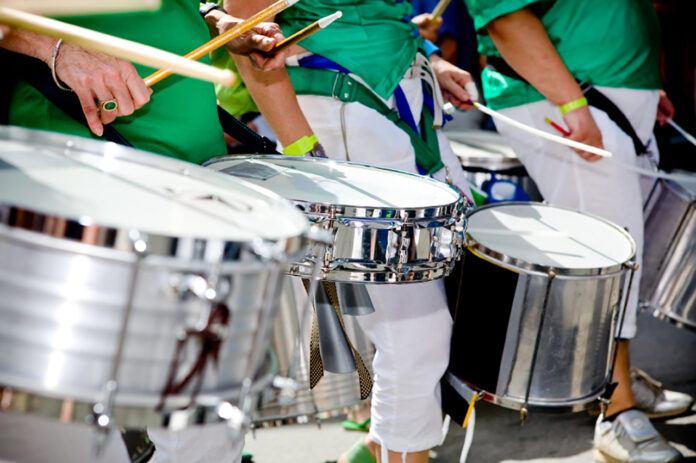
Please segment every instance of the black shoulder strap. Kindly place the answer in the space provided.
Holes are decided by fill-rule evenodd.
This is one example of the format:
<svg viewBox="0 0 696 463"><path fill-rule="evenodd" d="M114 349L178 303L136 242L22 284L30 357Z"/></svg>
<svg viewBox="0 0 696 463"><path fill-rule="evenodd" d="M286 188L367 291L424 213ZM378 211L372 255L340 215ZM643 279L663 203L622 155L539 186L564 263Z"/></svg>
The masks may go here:
<svg viewBox="0 0 696 463"><path fill-rule="evenodd" d="M251 129L244 123L225 111L222 107L218 106L218 116L222 127L225 132L236 139L246 148L254 152L249 154L279 154L276 149L276 143L266 137L262 136Z"/></svg>
<svg viewBox="0 0 696 463"><path fill-rule="evenodd" d="M636 154L640 155L647 152L647 146L643 144L626 116L609 98L587 82L579 82L581 88L590 105L605 112L610 119L625 133L630 137L633 143ZM516 72L502 57L494 56L487 56L487 67L506 76L529 83L525 79Z"/></svg>
<svg viewBox="0 0 696 463"><path fill-rule="evenodd" d="M12 67L20 78L25 80L43 94L49 101L75 120L79 122L87 127L88 125L83 113L82 108L77 97L74 93L65 91L58 88L53 80L50 70L44 63L37 59L16 53L8 52L8 57L11 59ZM116 129L109 125L105 125L102 139L127 146L133 145L121 135Z"/></svg>

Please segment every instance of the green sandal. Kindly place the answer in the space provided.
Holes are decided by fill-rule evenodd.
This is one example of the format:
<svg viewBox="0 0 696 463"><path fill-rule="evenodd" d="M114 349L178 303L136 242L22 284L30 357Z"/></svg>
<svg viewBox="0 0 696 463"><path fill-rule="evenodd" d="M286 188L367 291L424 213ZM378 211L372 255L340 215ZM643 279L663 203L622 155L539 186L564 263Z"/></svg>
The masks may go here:
<svg viewBox="0 0 696 463"><path fill-rule="evenodd" d="M338 459L337 463L376 463L376 459L367 447L364 438L362 438L357 442L345 453Z"/></svg>
<svg viewBox="0 0 696 463"><path fill-rule="evenodd" d="M371 419L367 418L363 423L359 424L352 420L343 420L342 425L345 430L363 432L369 432L369 426Z"/></svg>

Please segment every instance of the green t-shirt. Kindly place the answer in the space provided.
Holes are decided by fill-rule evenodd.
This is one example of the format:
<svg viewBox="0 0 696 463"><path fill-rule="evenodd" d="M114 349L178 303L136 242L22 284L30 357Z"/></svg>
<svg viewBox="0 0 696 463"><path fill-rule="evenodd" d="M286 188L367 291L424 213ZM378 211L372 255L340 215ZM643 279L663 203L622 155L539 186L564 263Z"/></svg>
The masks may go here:
<svg viewBox="0 0 696 463"><path fill-rule="evenodd" d="M217 115L216 100L213 84L176 75L172 76L153 86L151 101L131 116L119 118L111 125L137 148L197 163L225 153L225 143ZM60 19L73 24L166 50L179 55L184 55L210 39L209 31L198 13L199 0L164 0L160 11L89 16ZM27 82L19 82L10 105L10 124L88 137L93 135L83 124L73 119L47 100ZM135 64L137 71L143 78L156 70Z"/></svg>
<svg viewBox="0 0 696 463"><path fill-rule="evenodd" d="M501 16L528 6L539 16L559 54L574 77L595 85L618 88L647 89L661 89L661 80L659 70L660 38L659 24L654 9L649 0L464 0L472 16L478 33L479 51L486 56L500 56L485 28L490 21ZM481 75L487 103L494 108L510 107L545 99L542 95L530 85L486 68Z"/></svg>
<svg viewBox="0 0 696 463"><path fill-rule="evenodd" d="M342 10L343 16L325 29L302 41L300 45L314 53L328 58L346 68L360 77L383 98L388 98L393 92L414 58L422 39L417 36L417 26L411 22L412 7L409 1L398 2L394 0L302 0L284 12L276 19L287 37L313 22L338 10Z"/></svg>

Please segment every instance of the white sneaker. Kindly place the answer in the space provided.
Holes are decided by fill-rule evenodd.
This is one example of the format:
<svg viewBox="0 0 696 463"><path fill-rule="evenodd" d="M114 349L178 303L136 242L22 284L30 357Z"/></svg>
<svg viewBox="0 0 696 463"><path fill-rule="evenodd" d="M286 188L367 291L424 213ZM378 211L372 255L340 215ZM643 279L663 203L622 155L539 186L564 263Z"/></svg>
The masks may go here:
<svg viewBox="0 0 696 463"><path fill-rule="evenodd" d="M633 409L620 413L612 422L602 421L602 416L597 422L595 428L594 444L595 448L594 458L597 462L608 463L673 463L683 459L682 454L671 446L656 430L643 412Z"/></svg>
<svg viewBox="0 0 696 463"><path fill-rule="evenodd" d="M635 399L636 407L642 411L650 418L659 418L679 415L689 410L695 399L687 394L675 391L667 390L663 388L661 383L655 380L638 368L632 367L630 371L631 382L631 386Z"/></svg>

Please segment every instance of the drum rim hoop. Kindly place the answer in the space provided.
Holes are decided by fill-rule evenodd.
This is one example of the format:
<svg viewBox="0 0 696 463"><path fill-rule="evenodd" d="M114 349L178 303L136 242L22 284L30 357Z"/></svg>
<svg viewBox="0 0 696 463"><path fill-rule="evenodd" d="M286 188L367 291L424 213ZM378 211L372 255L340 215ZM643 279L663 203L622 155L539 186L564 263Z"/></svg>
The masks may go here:
<svg viewBox="0 0 696 463"><path fill-rule="evenodd" d="M467 249L473 250L489 259L502 263L507 270L515 271L508 266L514 266L520 269L547 273L552 272L559 275L578 276L609 275L619 272L623 269L627 269L626 265L636 257L636 242L627 231L617 225L601 217L576 210L572 208L539 202L511 201L486 205L472 210L466 214L467 220L476 213L486 209L510 206L524 205L548 207L577 213L597 220L616 230L629 240L631 248L631 255L622 263L616 264L605 267L581 268L563 268L531 263L519 258L511 257L491 249L477 241L467 233Z"/></svg>
<svg viewBox="0 0 696 463"><path fill-rule="evenodd" d="M103 155L103 146L109 146L109 156L115 159L158 169L196 179L207 181L218 176L218 172L211 175L211 169L207 169L195 164L138 149L101 141L47 131L13 126L0 126L0 141L25 142L37 147L43 146L60 147L67 151L81 152L96 155ZM97 227L99 233L107 234L122 233L128 234L132 230L141 231L134 227L123 227L93 223L88 216L78 217L70 217L58 215L29 207L19 206L0 199L0 224L15 227L10 221L10 212L17 211L29 213L36 218L35 222L45 220L56 220L65 221L72 226L83 227ZM232 240L222 237L188 236L169 235L164 233L150 233L142 230L147 236L158 239L193 239L204 242L215 241L233 244L251 243L256 240ZM255 191L277 206L284 206L289 202L274 192L242 179L236 179L247 189ZM264 242L271 243L301 239L309 233L310 223L304 223L298 234L290 234L276 238L261 238ZM287 205L288 216L295 214L291 203ZM37 225L30 228L20 227L42 233L41 227ZM103 247L113 247L105 243Z"/></svg>
<svg viewBox="0 0 696 463"><path fill-rule="evenodd" d="M322 158L290 157L283 155L251 155L247 156L227 155L213 158L203 163L203 167L209 167L225 161L264 160L268 161L280 159L290 161L310 163L325 162L365 167L373 169L391 172L411 177L420 181L426 181L442 189L448 188L457 196L456 200L449 203L432 205L420 208L396 207L366 207L358 205L316 202L286 198L293 203L312 206L310 212L314 212L315 206L318 206L319 210L330 210L338 214L354 209L366 210L365 215L349 216L359 218L381 218L383 215L366 215L369 213L374 214L375 211L393 211L405 214L407 218L413 217L418 218L422 217L429 218L433 211L444 209L444 217L455 216L459 209L464 203L460 192L452 186L438 180L413 173L351 161ZM398 220L400 216L390 217Z"/></svg>

